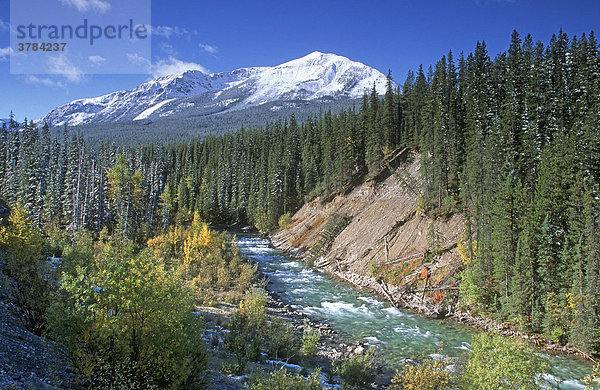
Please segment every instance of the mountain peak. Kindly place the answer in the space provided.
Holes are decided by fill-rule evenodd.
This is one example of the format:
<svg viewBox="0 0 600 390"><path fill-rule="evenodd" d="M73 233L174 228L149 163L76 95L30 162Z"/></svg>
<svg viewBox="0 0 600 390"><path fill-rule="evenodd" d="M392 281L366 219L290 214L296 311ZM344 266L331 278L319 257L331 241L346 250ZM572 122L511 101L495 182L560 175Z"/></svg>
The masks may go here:
<svg viewBox="0 0 600 390"><path fill-rule="evenodd" d="M327 56L343 57L332 53L325 53L318 51L314 51L310 53L303 57L301 58L310 58Z"/></svg>
<svg viewBox="0 0 600 390"><path fill-rule="evenodd" d="M385 75L373 68L339 55L314 51L300 58L272 67L259 67L243 68L228 72L209 74L196 70L190 70L154 79L127 91L120 91L95 98L77 100L57 108L40 120L54 126L138 120L145 119L159 119L175 115L210 115L229 110L237 110L272 102L287 101L308 101L322 99L358 98L375 85L377 90L381 94L385 93L386 83Z"/></svg>
<svg viewBox="0 0 600 390"><path fill-rule="evenodd" d="M304 56L287 62L280 65L281 66L292 64L309 63L316 65L330 61L353 62L346 57L332 53L325 53L318 51L314 51Z"/></svg>

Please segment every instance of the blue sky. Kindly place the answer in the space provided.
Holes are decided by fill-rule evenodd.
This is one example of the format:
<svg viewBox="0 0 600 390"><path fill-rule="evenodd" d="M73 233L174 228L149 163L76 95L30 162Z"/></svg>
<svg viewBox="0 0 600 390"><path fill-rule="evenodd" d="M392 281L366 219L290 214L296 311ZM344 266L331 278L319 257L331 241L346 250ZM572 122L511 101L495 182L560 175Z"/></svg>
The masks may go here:
<svg viewBox="0 0 600 390"><path fill-rule="evenodd" d="M374 67L385 73L391 68L395 80L402 83L408 70L434 63L450 49L456 54L471 51L478 40L484 40L492 57L507 48L512 30L517 29L523 36L530 32L535 39L545 42L561 28L570 36L600 30L600 0L441 0L437 1L363 0L228 1L153 0L151 10L153 31L152 38L152 65L149 71L155 75L191 68L203 69L209 72L220 72L248 66L272 66L307 54L315 50L339 54ZM92 75L81 73L62 75L11 75L9 64L9 0L0 0L0 118L7 117L11 108L18 119L40 117L55 107L81 97L92 97L122 89L128 89L152 78L152 74L106 75ZM45 0L81 6L100 6L124 0Z"/></svg>

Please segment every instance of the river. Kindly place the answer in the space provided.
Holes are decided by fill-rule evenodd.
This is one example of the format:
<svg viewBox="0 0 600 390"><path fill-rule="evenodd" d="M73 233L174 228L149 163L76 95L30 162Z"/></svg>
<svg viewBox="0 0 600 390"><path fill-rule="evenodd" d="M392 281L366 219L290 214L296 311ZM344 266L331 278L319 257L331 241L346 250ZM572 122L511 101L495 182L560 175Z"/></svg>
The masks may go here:
<svg viewBox="0 0 600 390"><path fill-rule="evenodd" d="M362 341L376 347L390 367L399 367L408 359L417 359L426 355L441 354L453 358L461 357L469 349L474 330L451 321L430 319L411 313L396 309L380 297L357 289L323 272L307 266L272 247L267 239L254 235L236 232L237 244L245 256L257 263L261 271L268 279L268 288L279 295L284 302L312 317L327 322L356 341ZM576 359L539 352L549 361L552 368L551 377L562 379L560 389L584 389L580 379L590 374L591 365Z"/></svg>

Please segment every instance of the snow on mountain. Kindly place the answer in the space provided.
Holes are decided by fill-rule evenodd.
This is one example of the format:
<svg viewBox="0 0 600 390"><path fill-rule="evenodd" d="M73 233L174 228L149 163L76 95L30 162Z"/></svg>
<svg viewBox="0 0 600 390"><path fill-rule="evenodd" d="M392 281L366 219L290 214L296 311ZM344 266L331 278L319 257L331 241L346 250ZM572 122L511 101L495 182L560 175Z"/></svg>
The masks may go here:
<svg viewBox="0 0 600 390"><path fill-rule="evenodd" d="M55 126L135 120L149 120L176 115L208 115L226 110L241 109L276 101L281 101L350 98L358 98L375 86L378 93L384 93L387 81L385 75L375 69L338 55L314 52L306 56L272 67L258 67L238 69L230 72L207 74L197 71L188 71L155 79L142 84L130 90L115 92L95 98L79 99L55 109L39 121Z"/></svg>

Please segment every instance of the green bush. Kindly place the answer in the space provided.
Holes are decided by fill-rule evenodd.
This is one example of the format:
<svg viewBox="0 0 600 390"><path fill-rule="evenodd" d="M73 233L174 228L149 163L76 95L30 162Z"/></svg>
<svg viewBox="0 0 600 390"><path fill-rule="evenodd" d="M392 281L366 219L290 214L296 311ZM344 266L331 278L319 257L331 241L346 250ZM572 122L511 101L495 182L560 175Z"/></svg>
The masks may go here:
<svg viewBox="0 0 600 390"><path fill-rule="evenodd" d="M281 215L278 221L278 224L281 229L288 229L292 224L292 217L291 213L288 212L282 215Z"/></svg>
<svg viewBox="0 0 600 390"><path fill-rule="evenodd" d="M267 376L258 376L251 379L248 385L248 390L320 390L319 371L316 371L307 378L300 375L291 374L285 370L278 370Z"/></svg>
<svg viewBox="0 0 600 390"><path fill-rule="evenodd" d="M41 334L44 328L44 318L49 302L49 297L48 293L50 289L49 274L46 263L43 259L42 252L43 240L39 230L30 224L30 218L25 208L17 205L11 212L8 225L0 227L0 247L3 251L4 265L2 270L10 279L3 282L10 284L9 292L12 299L21 309L21 317L25 325L34 333Z"/></svg>
<svg viewBox="0 0 600 390"><path fill-rule="evenodd" d="M236 359L238 365L242 371L249 360L259 360L261 350L273 358L291 361L296 361L299 356L300 344L299 338L292 327L279 318L269 321L266 314L267 299L264 291L258 288L253 288L248 292L246 297L240 304L239 310L232 315L229 326L229 332L226 338L226 346Z"/></svg>
<svg viewBox="0 0 600 390"><path fill-rule="evenodd" d="M401 371L397 371L392 381L392 385L390 386L390 390L439 390L449 388L452 382L452 377L451 373L445 370L446 366L450 363L446 360L432 359L428 359L419 365L406 365Z"/></svg>
<svg viewBox="0 0 600 390"><path fill-rule="evenodd" d="M200 319L193 312L194 306L193 295L184 288L180 278L167 271L145 252L134 256L127 246L116 248L108 246L86 266L77 265L72 272L63 272L58 292L54 296L48 314L48 327L51 337L63 344L77 375L87 380L92 388L170 388L177 387L192 388L199 384L200 375L206 364L206 355L202 344Z"/></svg>
<svg viewBox="0 0 600 390"><path fill-rule="evenodd" d="M586 385L585 390L596 390L600 389L600 363L596 363L593 369L592 374L584 378L584 384Z"/></svg>
<svg viewBox="0 0 600 390"><path fill-rule="evenodd" d="M160 261L168 267L177 268L187 283L197 294L197 298L205 305L211 305L223 301L239 303L256 277L256 267L244 258L231 236L224 233L219 234L209 228L207 224L202 222L198 213L195 212L191 226L184 228L180 226L172 226L163 234L158 235L148 240L146 244L156 260Z"/></svg>
<svg viewBox="0 0 600 390"><path fill-rule="evenodd" d="M279 318L276 318L270 322L268 327L262 330L262 337L266 352L271 358L284 360L289 362L296 363L299 356L300 345L300 341L292 327Z"/></svg>
<svg viewBox="0 0 600 390"><path fill-rule="evenodd" d="M320 339L320 333L315 329L310 328L309 326L305 326L303 333L301 351L304 355L310 357L316 355L317 351L318 343Z"/></svg>
<svg viewBox="0 0 600 390"><path fill-rule="evenodd" d="M463 389L485 389L494 390L509 389L532 390L541 388L540 378L538 374L547 372L548 366L525 341L517 339L511 339L500 336L484 333L473 336L472 347L461 381Z"/></svg>
<svg viewBox="0 0 600 390"><path fill-rule="evenodd" d="M371 350L369 350L363 355L359 355L351 357L345 360L338 360L333 362L333 373L343 379L346 384L353 387L364 388L369 384L372 383L375 377L375 364L373 354Z"/></svg>
<svg viewBox="0 0 600 390"><path fill-rule="evenodd" d="M264 210L258 210L254 213L253 218L253 222L255 227L262 233L267 233L274 229L277 225L277 221L276 217L271 210L267 210L263 209Z"/></svg>
<svg viewBox="0 0 600 390"><path fill-rule="evenodd" d="M267 299L263 291L257 288L252 288L241 303L238 311L232 315L229 325L229 332L225 340L226 348L233 354L236 359L240 372L243 371L248 361L258 359L260 355L260 349L262 342L262 334L267 323L266 309Z"/></svg>

